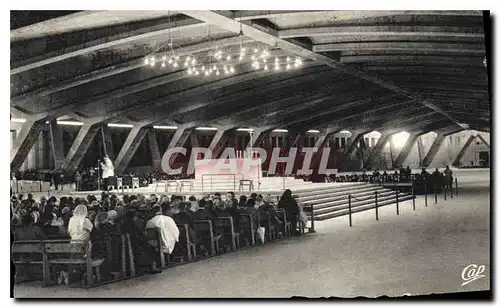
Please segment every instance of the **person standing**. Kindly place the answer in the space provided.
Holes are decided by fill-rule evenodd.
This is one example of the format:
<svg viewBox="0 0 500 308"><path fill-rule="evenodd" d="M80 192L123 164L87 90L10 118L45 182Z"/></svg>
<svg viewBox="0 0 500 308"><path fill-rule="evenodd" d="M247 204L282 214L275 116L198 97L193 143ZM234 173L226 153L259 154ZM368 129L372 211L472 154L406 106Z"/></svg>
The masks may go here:
<svg viewBox="0 0 500 308"><path fill-rule="evenodd" d="M75 174L75 180L76 190L79 191L81 190L81 185L82 177L79 171L77 170Z"/></svg>
<svg viewBox="0 0 500 308"><path fill-rule="evenodd" d="M54 170L52 173L53 182L55 187L55 190L58 190L60 179L58 172L58 170Z"/></svg>
<svg viewBox="0 0 500 308"><path fill-rule="evenodd" d="M445 179L445 183L446 187L451 188L453 184L453 173L449 166L446 166L446 168L444 172Z"/></svg>

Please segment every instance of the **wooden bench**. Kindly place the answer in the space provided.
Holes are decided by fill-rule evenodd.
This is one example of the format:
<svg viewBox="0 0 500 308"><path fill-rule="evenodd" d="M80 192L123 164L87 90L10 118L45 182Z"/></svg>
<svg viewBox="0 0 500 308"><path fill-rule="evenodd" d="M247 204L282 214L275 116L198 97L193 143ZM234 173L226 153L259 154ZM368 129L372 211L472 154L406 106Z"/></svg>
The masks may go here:
<svg viewBox="0 0 500 308"><path fill-rule="evenodd" d="M95 284L93 272L94 268L97 282L100 282L101 278L100 273L100 267L104 260L105 259L92 259L91 254L92 244L90 241L82 242L71 242L68 240L49 240L47 241L43 241L43 245L46 256L46 261L48 264L48 277L43 277L48 281L53 276L51 272L51 266L56 265L67 265L69 269L68 272L71 276L71 269L73 265L83 265L85 269L83 284L85 286L89 286Z"/></svg>
<svg viewBox="0 0 500 308"><path fill-rule="evenodd" d="M196 259L196 247L195 243L192 242L196 240L197 239L191 239L189 233L189 227L186 223L182 225L177 225L177 226L179 230L179 243L182 248L186 248L186 254L188 261L192 261Z"/></svg>
<svg viewBox="0 0 500 308"><path fill-rule="evenodd" d="M243 236L250 238L251 241L251 245L255 245L256 240L255 239L255 233L256 231L254 227L254 223L252 215L247 213L240 213L240 231Z"/></svg>
<svg viewBox="0 0 500 308"><path fill-rule="evenodd" d="M16 267L16 282L25 281L21 279L22 274L28 274L28 278L28 280L32 278L29 274L33 272L32 268L35 267L41 270L43 283L44 286L49 284L49 281L47 281L48 271L46 259L46 255L44 252L42 241L35 240L31 241L17 241L13 243L12 248L12 259Z"/></svg>
<svg viewBox="0 0 500 308"><path fill-rule="evenodd" d="M153 246L158 254L159 258L159 264L162 269L166 267L165 256L163 252L163 243L161 239L161 235L160 232L161 231L156 228L146 228L146 233L149 245ZM168 254L167 256L167 262L168 260Z"/></svg>
<svg viewBox="0 0 500 308"><path fill-rule="evenodd" d="M198 242L204 243L209 242L211 255L216 255L219 251L219 243L222 236L220 235L214 235L212 224L212 220L195 220L194 225L197 238Z"/></svg>
<svg viewBox="0 0 500 308"><path fill-rule="evenodd" d="M234 228L233 217L218 217L213 219L214 227L213 225L214 230L214 234L221 235L223 239L228 238L229 237L233 252L240 247L239 239L240 233L235 232Z"/></svg>
<svg viewBox="0 0 500 308"><path fill-rule="evenodd" d="M284 228L283 232L286 236L290 236L291 234L291 222L287 220L286 210L284 209L279 209L276 211L279 219L282 220L283 224L283 228Z"/></svg>

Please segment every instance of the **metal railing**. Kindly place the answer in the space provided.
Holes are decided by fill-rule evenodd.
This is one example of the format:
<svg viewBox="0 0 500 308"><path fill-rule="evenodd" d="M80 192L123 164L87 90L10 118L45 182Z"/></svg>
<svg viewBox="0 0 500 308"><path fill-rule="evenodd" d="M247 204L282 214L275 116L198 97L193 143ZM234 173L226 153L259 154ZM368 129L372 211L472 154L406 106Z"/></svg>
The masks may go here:
<svg viewBox="0 0 500 308"><path fill-rule="evenodd" d="M404 186L409 187L411 186L412 204L413 211L417 210L416 209L415 201L416 197L415 192L415 182L414 180L410 183L395 183L392 185L385 185L388 187L392 187L396 192L396 215L400 215L400 208L399 206L400 200L399 196L400 192L400 187ZM447 200L448 190L450 190L449 194L450 198L453 198L453 191L456 198L458 195L458 180L456 177L455 180L447 185L443 185L443 197L445 201ZM349 193L348 198L348 204L349 226L352 227L352 199L354 199L361 202L366 201L372 198L370 194L367 198L359 199ZM379 207L378 196L379 192L376 191L373 193L375 201L375 220L379 220ZM428 205L428 182L424 187L424 193L425 207L429 206ZM438 201L438 196L439 192L438 188L436 184L434 184L434 193L435 203L439 202ZM343 199L342 197L337 200ZM455 189L452 187L455 186Z"/></svg>
<svg viewBox="0 0 500 308"><path fill-rule="evenodd" d="M233 191L236 191L236 174L203 174L201 177L202 190L204 191L205 189L204 179L207 177L210 177L210 187L211 191L213 187L213 178L216 177L223 177L221 176L228 177L232 177L233 181Z"/></svg>

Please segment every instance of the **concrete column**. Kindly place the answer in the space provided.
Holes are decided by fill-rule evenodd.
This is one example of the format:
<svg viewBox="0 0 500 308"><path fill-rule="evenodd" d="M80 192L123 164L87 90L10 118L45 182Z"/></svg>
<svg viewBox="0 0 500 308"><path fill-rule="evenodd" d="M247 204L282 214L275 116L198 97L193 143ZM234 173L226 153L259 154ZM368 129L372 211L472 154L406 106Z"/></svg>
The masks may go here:
<svg viewBox="0 0 500 308"><path fill-rule="evenodd" d="M191 147L194 148L198 148L200 147L199 144L198 136L195 134L190 134L189 139L190 139Z"/></svg>
<svg viewBox="0 0 500 308"><path fill-rule="evenodd" d="M359 140L359 146L358 150L359 152L359 156L361 160L362 164L362 168L364 168L364 164L367 158L369 153L368 154L367 148L364 137L361 137Z"/></svg>
<svg viewBox="0 0 500 308"><path fill-rule="evenodd" d="M422 162L422 167L426 168L431 164L439 150L442 144L446 137L446 135L442 133L438 133L438 134L424 158Z"/></svg>
<svg viewBox="0 0 500 308"><path fill-rule="evenodd" d="M118 155L114 162L115 174L123 173L128 166L136 151L148 131L147 127L134 126L129 133Z"/></svg>
<svg viewBox="0 0 500 308"><path fill-rule="evenodd" d="M411 133L408 138L404 146L401 150L395 161L395 166L402 166L408 157L415 144L421 135L417 133Z"/></svg>
<svg viewBox="0 0 500 308"><path fill-rule="evenodd" d="M290 147L303 147L304 141L304 134L299 132L297 133L296 133L289 135L288 142L289 140Z"/></svg>
<svg viewBox="0 0 500 308"><path fill-rule="evenodd" d="M11 154L10 161L12 169L19 169L23 163L36 142L38 137L40 133L43 129L45 125L45 119L36 121L32 120L28 120L24 123L22 128L16 138L15 143L11 149Z"/></svg>
<svg viewBox="0 0 500 308"><path fill-rule="evenodd" d="M218 158L223 151L225 146L226 142L230 138L234 137L234 130L231 128L226 128L220 129L220 127L214 136L209 146L209 148L212 152L212 158Z"/></svg>
<svg viewBox="0 0 500 308"><path fill-rule="evenodd" d="M45 159L44 158L44 131L42 130L39 134L37 140L34 145L35 153L35 161L34 168L37 169L42 169L46 167L44 163Z"/></svg>
<svg viewBox="0 0 500 308"><path fill-rule="evenodd" d="M311 168L313 169L318 168L320 163L324 147L328 147L330 139L334 135L336 131L330 131L332 132L327 132L320 135L317 140L314 146L317 150L313 155L312 159L311 160Z"/></svg>
<svg viewBox="0 0 500 308"><path fill-rule="evenodd" d="M62 131L58 124L56 119L54 119L49 122L50 149L52 154L54 165L54 169L61 169L64 163L65 158L63 148L63 140Z"/></svg>
<svg viewBox="0 0 500 308"><path fill-rule="evenodd" d="M459 163L464 154L476 137L477 136L470 135L466 142L465 143L462 147L453 161L452 165L455 166L459 166Z"/></svg>
<svg viewBox="0 0 500 308"><path fill-rule="evenodd" d="M479 138L484 145L490 150L490 146L488 142L479 134L477 134L477 138Z"/></svg>
<svg viewBox="0 0 500 308"><path fill-rule="evenodd" d="M63 169L67 177L73 176L83 158L88 150L100 128L99 125L84 124L80 129L76 138L66 156L65 161L63 165Z"/></svg>
<svg viewBox="0 0 500 308"><path fill-rule="evenodd" d="M106 154L113 162L116 158L116 155L114 150L112 136L111 132L107 124L102 124L101 129L101 135L104 152L105 156Z"/></svg>
<svg viewBox="0 0 500 308"><path fill-rule="evenodd" d="M178 127L178 128L170 141L169 146L168 144L168 149L176 147L183 147L192 132L192 127ZM179 154L180 153L173 153L170 159L171 162L175 161L175 160Z"/></svg>
<svg viewBox="0 0 500 308"><path fill-rule="evenodd" d="M417 139L417 147L418 155L419 167L422 167L422 162L425 154L424 152L424 148L422 138L420 135Z"/></svg>
<svg viewBox="0 0 500 308"><path fill-rule="evenodd" d="M148 137L150 149L151 156L154 170L159 171L161 170L161 158L162 158L160 154L155 132L153 128L148 129Z"/></svg>
<svg viewBox="0 0 500 308"><path fill-rule="evenodd" d="M375 146L368 157L368 158L365 163L365 167L372 167L375 160L376 159L378 159L383 149L386 144L391 138L390 138L393 134L394 133L390 133L384 132L386 133L382 133L381 137L378 140Z"/></svg>
<svg viewBox="0 0 500 308"><path fill-rule="evenodd" d="M366 132L353 132L345 148L344 152L344 156L341 160L340 165L339 163L338 169L342 169L346 162L351 158L353 153L357 146L358 142L363 136Z"/></svg>
<svg viewBox="0 0 500 308"><path fill-rule="evenodd" d="M268 128L264 129L255 129L253 135L252 139L253 141L252 148L258 147L261 145L265 138L266 138L270 135L269 134L270 129ZM245 151L243 152L247 153L249 151L250 147L250 140L245 146Z"/></svg>

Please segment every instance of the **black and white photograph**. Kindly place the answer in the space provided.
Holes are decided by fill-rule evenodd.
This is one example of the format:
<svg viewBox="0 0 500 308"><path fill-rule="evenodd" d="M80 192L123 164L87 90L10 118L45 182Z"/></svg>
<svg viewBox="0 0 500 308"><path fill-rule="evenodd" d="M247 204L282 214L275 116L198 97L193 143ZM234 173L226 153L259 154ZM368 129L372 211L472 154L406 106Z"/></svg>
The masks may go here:
<svg viewBox="0 0 500 308"><path fill-rule="evenodd" d="M336 10L333 2L331 10L247 10L169 9L166 2L161 9L62 10L10 9L10 140L10 227L11 299L154 299L329 299L404 299L410 301L426 298L491 300L493 279L492 152L493 15L486 6L479 10Z"/></svg>

